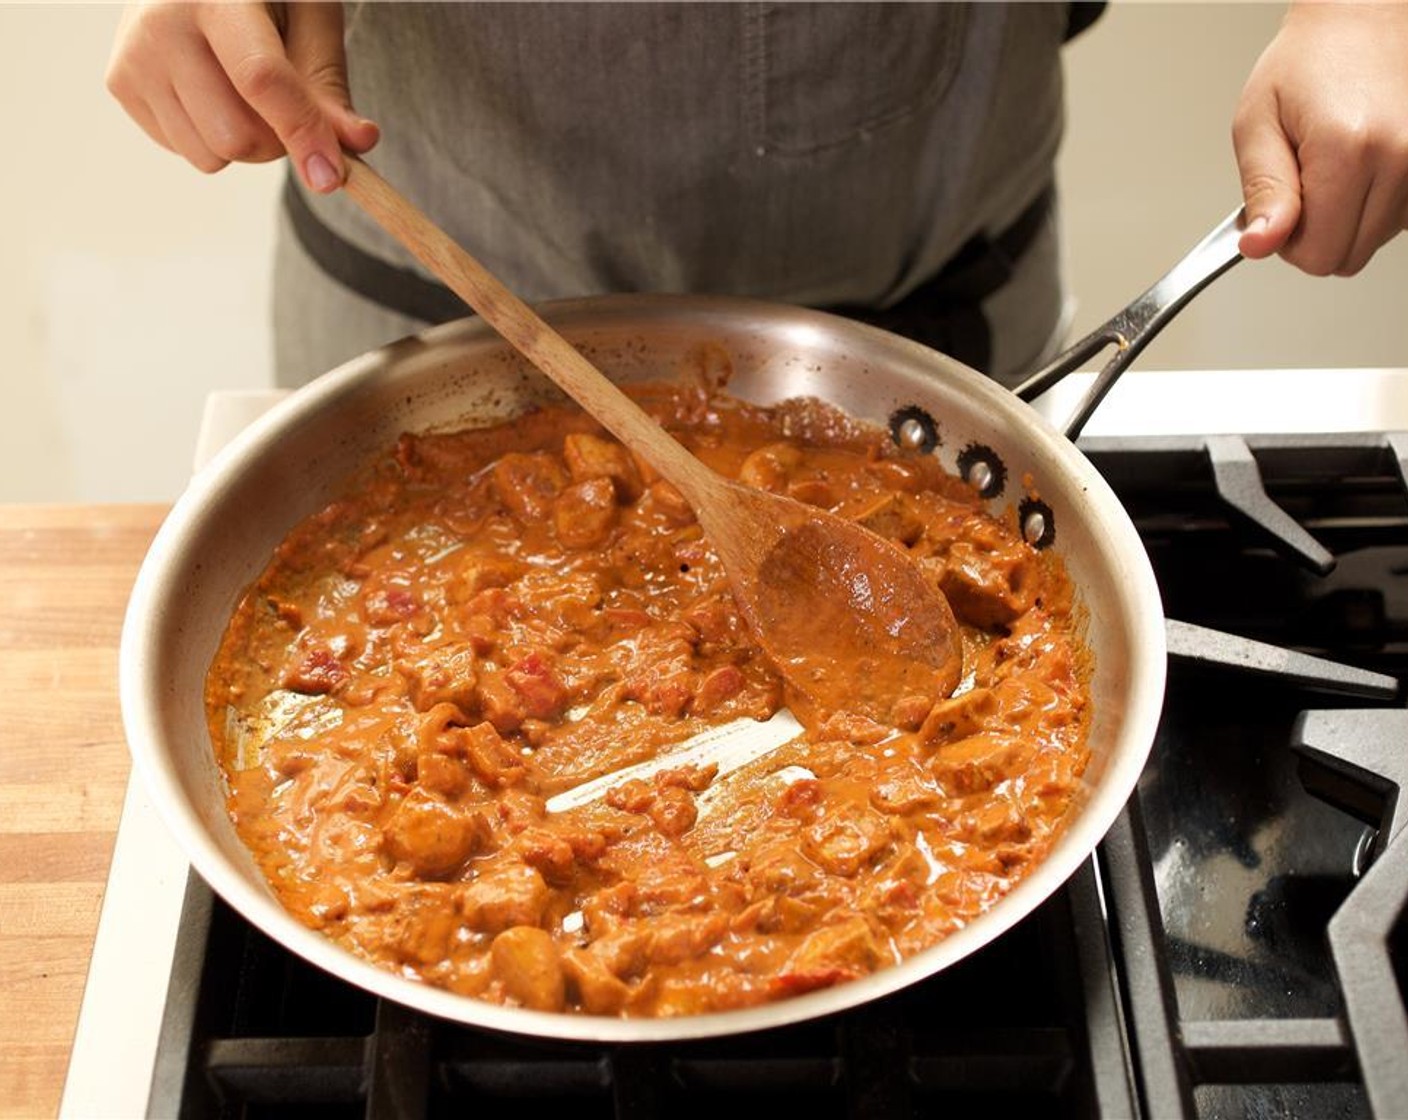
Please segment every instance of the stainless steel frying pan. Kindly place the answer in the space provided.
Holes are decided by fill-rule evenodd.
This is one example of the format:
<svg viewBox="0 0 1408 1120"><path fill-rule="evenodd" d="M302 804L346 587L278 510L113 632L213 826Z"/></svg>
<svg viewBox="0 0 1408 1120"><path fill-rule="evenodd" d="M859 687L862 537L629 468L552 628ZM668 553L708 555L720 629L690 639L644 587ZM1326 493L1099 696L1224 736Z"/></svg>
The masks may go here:
<svg viewBox="0 0 1408 1120"><path fill-rule="evenodd" d="M737 299L663 296L621 296L557 303L541 309L549 322L620 383L696 376L701 365L728 363L730 392L758 403L812 395L891 429L898 440L931 450L949 470L968 476L995 510L1017 505L1028 539L1061 555L1082 599L1094 662L1091 760L1074 813L1048 858L987 913L937 945L901 963L854 982L755 1008L675 1019L646 1020L564 1015L497 1006L417 983L364 962L284 912L234 831L202 706L203 679L236 602L292 526L330 501L347 477L406 430L447 429L505 419L557 392L477 319L447 324L355 359L293 394L243 433L191 481L150 547L130 600L121 643L120 692L129 747L154 802L200 875L253 924L311 962L364 989L438 1016L495 1029L560 1038L614 1041L683 1039L767 1028L839 1011L900 989L972 953L1028 915L1087 859L1122 807L1142 770L1160 716L1165 668L1164 624L1159 593L1141 542L1112 492L1071 441L1114 379L1190 296L1237 260L1235 214L1137 301L1013 393L941 354L873 328L822 313ZM1116 349L1063 435L1023 403L1108 346Z"/></svg>

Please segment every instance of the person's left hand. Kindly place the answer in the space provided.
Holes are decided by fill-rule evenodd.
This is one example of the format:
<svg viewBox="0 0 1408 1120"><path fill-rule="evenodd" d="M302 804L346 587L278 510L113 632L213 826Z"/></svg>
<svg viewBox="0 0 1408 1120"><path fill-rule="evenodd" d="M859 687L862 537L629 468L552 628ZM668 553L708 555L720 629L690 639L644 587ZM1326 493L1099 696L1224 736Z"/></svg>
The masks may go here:
<svg viewBox="0 0 1408 1120"><path fill-rule="evenodd" d="M1249 259L1277 254L1309 274L1349 276L1360 271L1378 249L1408 225L1408 1L1369 4L1320 2L1293 4L1282 27L1255 66L1242 93L1233 124L1233 138L1248 220L1239 248Z"/></svg>

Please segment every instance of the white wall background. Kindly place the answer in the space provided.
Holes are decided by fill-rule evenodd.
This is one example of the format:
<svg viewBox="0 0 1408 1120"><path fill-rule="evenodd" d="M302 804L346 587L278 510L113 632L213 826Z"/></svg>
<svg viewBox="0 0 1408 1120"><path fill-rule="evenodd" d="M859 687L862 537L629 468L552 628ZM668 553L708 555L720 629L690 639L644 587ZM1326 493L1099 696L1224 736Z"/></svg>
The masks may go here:
<svg viewBox="0 0 1408 1120"><path fill-rule="evenodd" d="M1138 295L1241 201L1230 137L1231 117L1244 80L1282 20L1283 3L1116 4L1067 50L1068 131L1059 166L1070 282L1081 307L1074 328L1081 335ZM1182 369L1408 366L1408 236L1399 236L1355 278L1311 278L1275 259L1240 264L1197 298L1140 357L1140 368Z"/></svg>
<svg viewBox="0 0 1408 1120"><path fill-rule="evenodd" d="M281 171L273 166L235 168L205 177L147 141L102 89L102 74L120 9L101 5L0 5L0 104L4 109L4 143L0 150L0 337L4 342L0 446L0 501L167 500L177 495L188 470L201 403L209 390L269 384L267 309L271 224ZM1080 302L1075 330L1094 326L1144 289L1238 201L1228 126L1241 82L1282 16L1280 4L1116 4L1068 53L1070 124L1060 169L1070 284ZM1403 237L1353 280L1311 280L1276 262L1241 265L1198 299L1146 353L1143 367L1198 370L1247 367L1408 366L1408 237ZM1202 377L1193 391L1215 393L1215 377Z"/></svg>
<svg viewBox="0 0 1408 1120"><path fill-rule="evenodd" d="M5 123L0 151L0 340L4 340L3 406L0 410L0 501L145 500L174 498L187 474L202 402L210 388L268 384L267 273L273 200L280 179L274 166L242 167L207 178L149 142L106 93L102 76L121 8L111 5L0 5L0 105Z"/></svg>

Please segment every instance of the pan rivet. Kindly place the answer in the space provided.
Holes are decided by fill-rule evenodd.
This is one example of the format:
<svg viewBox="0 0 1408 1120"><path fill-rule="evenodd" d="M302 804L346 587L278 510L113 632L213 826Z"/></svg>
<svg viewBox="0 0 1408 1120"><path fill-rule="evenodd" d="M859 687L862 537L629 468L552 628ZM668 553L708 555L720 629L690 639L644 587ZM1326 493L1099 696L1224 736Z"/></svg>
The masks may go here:
<svg viewBox="0 0 1408 1120"><path fill-rule="evenodd" d="M1036 545L1045 536L1047 529L1046 519L1042 511L1038 509L1032 509L1024 519L1022 529L1024 538L1031 544Z"/></svg>
<svg viewBox="0 0 1408 1120"><path fill-rule="evenodd" d="M1002 460L996 451L990 447L979 443L970 443L959 452L956 462L957 471L961 478L975 489L982 499L991 500L1001 494L1005 487L1007 472Z"/></svg>
<svg viewBox="0 0 1408 1120"><path fill-rule="evenodd" d="M896 409L889 417L888 425L891 437L896 444L907 452L932 453L941 443L936 424L928 412L916 405L908 405Z"/></svg>
<svg viewBox="0 0 1408 1120"><path fill-rule="evenodd" d="M922 447L928 439L928 434L921 421L914 417L910 417L905 419L898 425L897 436L900 446L910 450L916 450Z"/></svg>
<svg viewBox="0 0 1408 1120"><path fill-rule="evenodd" d="M1035 549L1045 549L1055 542L1056 530L1056 518L1050 506L1035 495L1029 494L1018 506L1018 521L1024 539Z"/></svg>
<svg viewBox="0 0 1408 1120"><path fill-rule="evenodd" d="M993 472L990 464L982 460L976 460L967 472L966 481L981 493L986 494L993 481Z"/></svg>

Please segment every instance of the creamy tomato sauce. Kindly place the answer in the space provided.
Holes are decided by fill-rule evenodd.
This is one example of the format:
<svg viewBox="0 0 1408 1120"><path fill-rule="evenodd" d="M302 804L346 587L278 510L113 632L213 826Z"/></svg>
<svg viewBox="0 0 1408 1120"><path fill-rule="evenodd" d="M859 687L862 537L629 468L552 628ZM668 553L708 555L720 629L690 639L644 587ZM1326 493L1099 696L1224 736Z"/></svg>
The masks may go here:
<svg viewBox="0 0 1408 1120"><path fill-rule="evenodd" d="M681 495L573 408L543 408L495 428L404 437L336 502L292 531L235 612L207 680L206 706L237 829L285 906L301 920L376 964L431 984L500 1004L601 1015L670 1016L749 1006L861 977L935 943L986 910L1046 854L1071 806L1087 757L1089 659L1079 640L1071 587L1059 561L1026 545L1010 516L991 517L973 491L925 458L813 401L766 408L655 387L637 395L695 453L721 473L837 511L905 547L947 596L962 628L966 677L953 697L912 697L892 728L841 714L736 771L687 764L607 785L604 796L561 812L547 811L554 795L656 756L714 724L768 718L787 702L780 678L742 626L720 567Z"/></svg>

